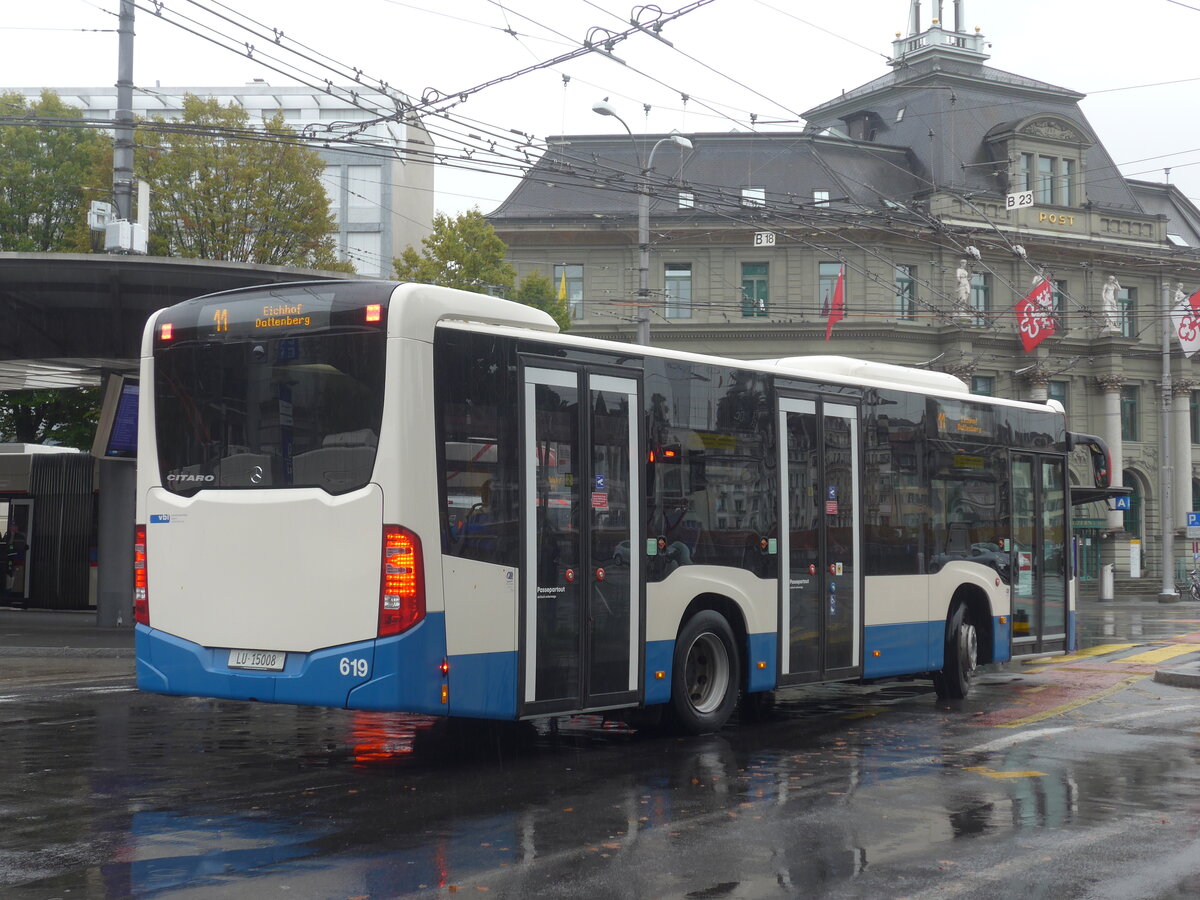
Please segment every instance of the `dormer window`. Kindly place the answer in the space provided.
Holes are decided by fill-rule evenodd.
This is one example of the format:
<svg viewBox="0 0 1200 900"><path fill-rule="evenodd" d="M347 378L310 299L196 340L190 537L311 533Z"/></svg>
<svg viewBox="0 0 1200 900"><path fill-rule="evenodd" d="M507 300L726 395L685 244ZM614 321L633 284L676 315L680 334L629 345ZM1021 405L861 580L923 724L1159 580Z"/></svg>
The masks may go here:
<svg viewBox="0 0 1200 900"><path fill-rule="evenodd" d="M1096 142L1082 126L1067 118L1039 115L1017 122L1007 123L992 130L987 138L995 158L1011 160L1006 189L1014 192L1033 191L1036 204L1045 206L1080 207L1085 199L1082 188L1083 165L1088 149Z"/></svg>
<svg viewBox="0 0 1200 900"><path fill-rule="evenodd" d="M765 207L765 188L759 187L744 187L741 193L742 206L747 207Z"/></svg>

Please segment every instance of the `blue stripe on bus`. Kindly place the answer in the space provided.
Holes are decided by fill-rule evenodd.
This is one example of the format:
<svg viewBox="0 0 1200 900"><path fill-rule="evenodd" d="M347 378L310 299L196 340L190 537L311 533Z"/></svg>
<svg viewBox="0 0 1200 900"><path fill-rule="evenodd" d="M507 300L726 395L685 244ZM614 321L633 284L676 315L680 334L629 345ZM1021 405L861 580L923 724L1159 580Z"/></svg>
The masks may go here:
<svg viewBox="0 0 1200 900"><path fill-rule="evenodd" d="M1076 629L1076 612L1072 609L1067 611L1067 626L1066 649L1069 653L1077 650Z"/></svg>
<svg viewBox="0 0 1200 900"><path fill-rule="evenodd" d="M777 656L777 636L774 632L748 635L749 660L747 660L748 674L746 678L746 692L752 692L771 690L776 686ZM765 667L759 668L760 662L764 663Z"/></svg>
<svg viewBox="0 0 1200 900"><path fill-rule="evenodd" d="M865 630L863 678L876 678L894 675L923 673L941 667L945 628L945 623L941 621L868 626Z"/></svg>
<svg viewBox="0 0 1200 900"><path fill-rule="evenodd" d="M993 617L993 632L994 662L1005 662L1012 659L1012 625L1002 623L1000 617Z"/></svg>
<svg viewBox="0 0 1200 900"><path fill-rule="evenodd" d="M674 649L674 640L647 641L645 661L645 706L665 703L670 700L672 662ZM664 678L655 678L655 672L664 672Z"/></svg>
<svg viewBox="0 0 1200 900"><path fill-rule="evenodd" d="M208 648L140 624L135 627L136 675L139 689L162 693L367 709L391 709L446 714L440 702L441 677L438 668L444 656L445 641L444 614L431 612L420 625L397 637L346 644L307 653L288 653L282 673L228 669L228 650L221 648ZM352 674L358 660L366 661L369 680ZM343 675L343 660L352 670Z"/></svg>
<svg viewBox="0 0 1200 900"><path fill-rule="evenodd" d="M451 657L450 666L449 714L456 716L511 720L517 716L517 655L515 651L490 653L468 654Z"/></svg>

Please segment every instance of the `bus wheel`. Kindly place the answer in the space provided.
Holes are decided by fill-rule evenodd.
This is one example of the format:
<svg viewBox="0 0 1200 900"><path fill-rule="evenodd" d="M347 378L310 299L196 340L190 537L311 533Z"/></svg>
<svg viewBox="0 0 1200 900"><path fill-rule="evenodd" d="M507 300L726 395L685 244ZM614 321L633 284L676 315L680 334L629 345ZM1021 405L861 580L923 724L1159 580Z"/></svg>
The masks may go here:
<svg viewBox="0 0 1200 900"><path fill-rule="evenodd" d="M704 610L689 619L683 628L676 643L673 660L671 708L674 720L680 730L694 735L720 730L729 718L737 703L739 692L739 655L732 631L724 617L712 610Z"/></svg>
<svg viewBox="0 0 1200 900"><path fill-rule="evenodd" d="M943 670L934 674L933 681L938 697L945 699L963 699L968 695L972 678L976 669L978 660L978 637L975 627L967 616L966 606L960 602L955 607L948 621Z"/></svg>

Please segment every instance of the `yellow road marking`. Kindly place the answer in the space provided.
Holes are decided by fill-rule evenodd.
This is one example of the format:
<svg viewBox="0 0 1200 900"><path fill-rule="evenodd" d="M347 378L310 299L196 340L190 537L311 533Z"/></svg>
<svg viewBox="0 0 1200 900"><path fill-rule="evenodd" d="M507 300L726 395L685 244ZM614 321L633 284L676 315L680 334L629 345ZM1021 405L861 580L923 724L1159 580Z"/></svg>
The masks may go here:
<svg viewBox="0 0 1200 900"><path fill-rule="evenodd" d="M1001 728L1016 728L1035 723L1070 711L1114 694L1145 678L1151 677L1147 674L1138 674L1126 678L1111 687L1090 696L1007 723L995 726Z"/></svg>
<svg viewBox="0 0 1200 900"><path fill-rule="evenodd" d="M848 720L871 717L888 711L886 708L867 708L857 712L848 714L841 718Z"/></svg>
<svg viewBox="0 0 1200 900"><path fill-rule="evenodd" d="M1123 644L1108 644L1095 646L1066 655L1025 660L1024 665L1038 665L1053 664L1083 659L1129 649L1139 645L1135 643L1127 643Z"/></svg>
<svg viewBox="0 0 1200 900"><path fill-rule="evenodd" d="M1175 657L1195 652L1200 651L1200 645L1190 644L1171 644L1164 647L1123 658L1117 661L1122 664L1156 664Z"/></svg>
<svg viewBox="0 0 1200 900"><path fill-rule="evenodd" d="M1005 779L1025 778L1034 777L1045 777L1047 773L1029 770L1021 771L998 771L982 766L968 767L964 770L992 778Z"/></svg>

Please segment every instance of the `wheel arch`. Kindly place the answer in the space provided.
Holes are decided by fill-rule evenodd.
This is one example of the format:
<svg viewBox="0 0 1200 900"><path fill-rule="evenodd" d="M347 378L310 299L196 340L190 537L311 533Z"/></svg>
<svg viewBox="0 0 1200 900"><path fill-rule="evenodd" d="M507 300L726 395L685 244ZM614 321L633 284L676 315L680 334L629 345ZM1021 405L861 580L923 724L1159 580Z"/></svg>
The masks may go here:
<svg viewBox="0 0 1200 900"><path fill-rule="evenodd" d="M973 584L961 584L953 593L944 617L945 627L945 640L949 639L950 620L957 604L965 607L967 619L975 626L978 643L978 663L983 664L995 662L995 638L993 624L991 602L985 591Z"/></svg>
<svg viewBox="0 0 1200 900"><path fill-rule="evenodd" d="M745 615L739 604L730 597L714 592L707 592L698 595L692 599L681 615L676 632L677 639L688 621L700 611L709 610L719 613L725 618L732 630L740 652L743 654L743 660L748 658L748 632Z"/></svg>

